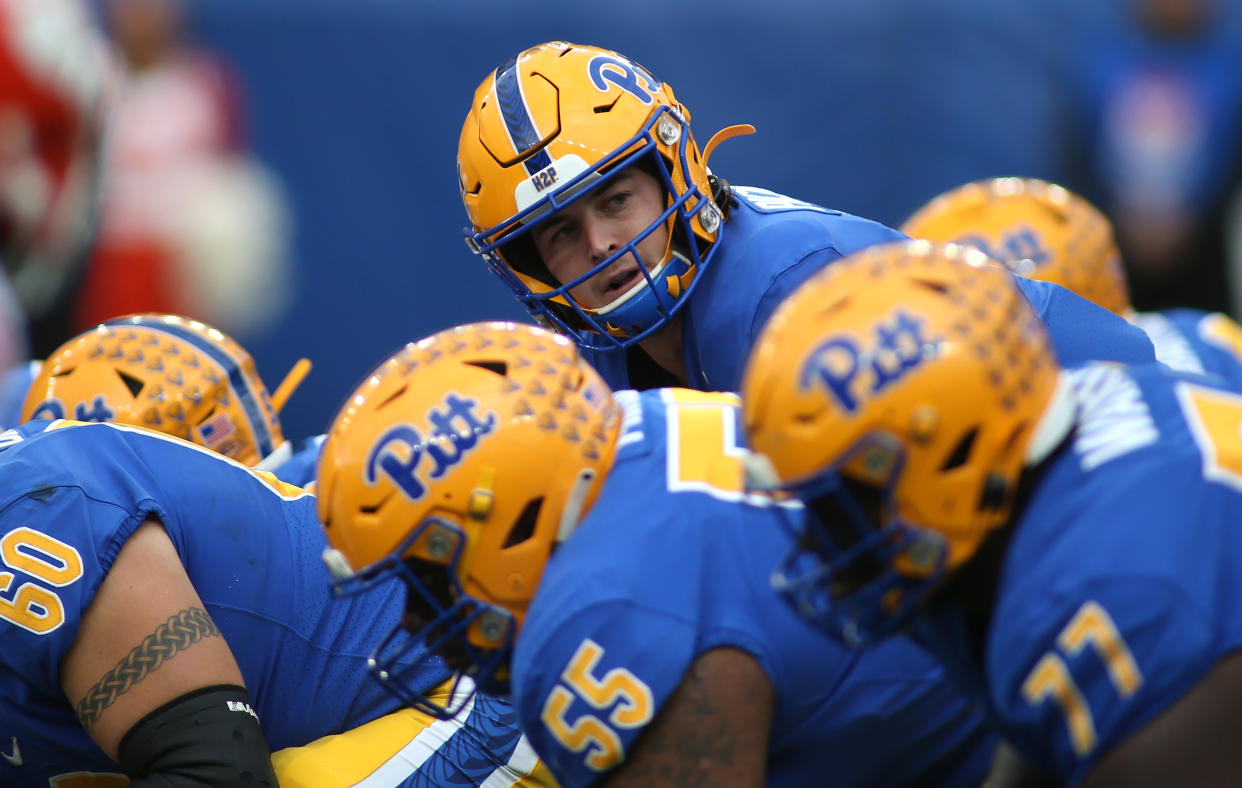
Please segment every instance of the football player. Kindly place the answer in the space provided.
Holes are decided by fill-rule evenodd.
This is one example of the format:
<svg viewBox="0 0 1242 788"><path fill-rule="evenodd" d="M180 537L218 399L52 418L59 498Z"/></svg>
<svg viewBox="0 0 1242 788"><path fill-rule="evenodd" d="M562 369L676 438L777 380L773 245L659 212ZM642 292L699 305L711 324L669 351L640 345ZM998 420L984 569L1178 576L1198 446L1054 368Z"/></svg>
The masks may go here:
<svg viewBox="0 0 1242 788"><path fill-rule="evenodd" d="M4 379L4 388L20 389L21 409L13 425L35 418L71 418L81 421L111 421L154 429L188 440L262 470L273 471L281 480L310 489L323 435L306 438L295 452L282 436L277 414L312 367L308 359L300 359L271 395L258 374L252 357L226 334L200 321L174 315L151 313L114 318L70 340L53 352L47 362L30 362ZM197 354L199 362L184 375L164 377L161 355L144 353L145 349L163 344L181 353ZM275 427L271 435L262 432L268 422ZM234 388L242 393L235 401L229 395Z"/></svg>
<svg viewBox="0 0 1242 788"><path fill-rule="evenodd" d="M754 130L748 126L727 127L700 148L691 131L689 110L676 99L670 86L624 55L596 47L552 41L526 50L498 66L478 87L460 135L458 157L460 187L468 218L467 241L539 322L571 336L613 389L679 385L701 390L737 390L748 350L777 305L804 280L847 253L905 237L884 225L758 188L731 185L710 170L707 163L719 141ZM1052 330L1058 353L1069 362L1100 357L1132 362L1152 359L1152 349L1143 333L1059 287L1024 281L1021 285Z"/></svg>
<svg viewBox="0 0 1242 788"><path fill-rule="evenodd" d="M744 492L737 396L671 389L613 394L568 338L532 326L494 323L458 327L411 345L382 364L348 400L329 431L318 473L319 507L341 593L387 584L406 588L405 638L398 632L376 655L372 670L416 706L448 716L456 709L421 693L407 665L438 652L487 692L511 692L526 734L562 785L964 785L980 785L997 742L926 654L906 639L894 639L866 652L851 652L800 619L769 587L772 567L791 545L774 511L790 504Z"/></svg>
<svg viewBox="0 0 1242 788"><path fill-rule="evenodd" d="M49 358L26 400L27 416L142 426L185 438L213 452L194 451L176 441L139 439L133 430L22 440L41 433L42 420L6 438L24 448L0 453L0 474L10 473L0 525L0 580L17 588L11 603L0 602L0 629L13 648L30 648L30 654L12 654L13 675L0 683L12 706L0 704L0 752L13 756L0 766L0 785L95 780L159 774L181 767L179 759L207 758L211 765L192 775L211 784L236 784L227 767L247 768L262 742L228 760L228 717L200 716L168 723L183 736L179 751L134 754L110 738L87 738L97 729L84 718L76 730L71 702L85 686L80 681L57 694L56 671L25 672L76 651L134 646L114 670L105 673L96 662L84 668L103 723L110 719L101 696L121 695L172 656L206 638L224 638L213 665L242 676L223 703L248 703L240 693L251 692L270 746L276 777L283 786L412 785L548 785L551 781L516 727L516 714L505 701L481 696L453 720L440 720L406 709L372 683L356 681L365 660L388 630L370 622L401 614L382 593L338 608L323 593L330 578L319 557L325 546L309 494L267 476L241 472L242 465L262 468L288 452L276 414L308 366L300 363L270 398L249 355L225 335L196 321L169 315L136 315L108 322L72 340ZM135 571L185 586L200 599L189 618L152 631L108 630L109 616L122 616L132 597L101 596L103 590L129 582ZM443 667L425 662L416 668L428 693L448 692ZM199 686L164 669L150 678L174 682L164 693ZM122 558L154 549L134 570ZM206 729L198 749L192 727L196 718ZM107 727L121 730L136 719L123 717ZM214 452L234 461L202 459ZM196 671L194 659L175 663Z"/></svg>
<svg viewBox="0 0 1242 788"><path fill-rule="evenodd" d="M1242 386L1242 329L1226 314L1184 308L1153 312L1137 312L1133 309L1111 224L1097 208L1063 187L1039 179L1006 177L968 183L935 198L909 218L901 230L910 236L941 243L953 242L976 246L1022 276L1057 283L1129 320L1148 334L1158 360L1181 371L1218 375L1234 387Z"/></svg>
<svg viewBox="0 0 1242 788"><path fill-rule="evenodd" d="M1008 271L974 248L917 241L866 250L808 282L775 314L748 363L743 389L743 420L754 453L746 464L754 489L787 491L803 499L809 512L795 550L775 578L803 614L850 643L879 643L909 627L1007 740L1033 764L1068 784L1100 786L1234 785L1242 778L1242 743L1235 712L1242 700L1242 622L1233 589L1242 557L1237 521L1242 515L1242 399L1201 376L1178 373L1162 364L1060 366L1041 323Z"/></svg>
<svg viewBox="0 0 1242 788"><path fill-rule="evenodd" d="M35 419L72 419L77 421L112 422L149 428L187 440L260 470L272 470L289 460L293 452L280 427L278 413L311 368L309 360L301 359L272 394L268 392L249 353L224 333L199 321L175 315L149 313L114 318L73 338L52 353L39 369L25 395L20 423Z"/></svg>
<svg viewBox="0 0 1242 788"><path fill-rule="evenodd" d="M315 590L321 575L313 498L296 488L281 486L220 455L150 431L111 424L70 425L38 420L3 434L0 474L8 478L0 507L0 577L14 595L0 606L0 623L6 647L0 655L0 740L8 757L0 765L3 784L53 784L80 773L191 780L212 785L238 784L246 771L275 785L267 748L299 745L371 720L394 709L384 691L354 678L369 650L367 622L400 614L400 604L379 593L355 602L335 603ZM433 666L425 678L432 685L444 679Z"/></svg>

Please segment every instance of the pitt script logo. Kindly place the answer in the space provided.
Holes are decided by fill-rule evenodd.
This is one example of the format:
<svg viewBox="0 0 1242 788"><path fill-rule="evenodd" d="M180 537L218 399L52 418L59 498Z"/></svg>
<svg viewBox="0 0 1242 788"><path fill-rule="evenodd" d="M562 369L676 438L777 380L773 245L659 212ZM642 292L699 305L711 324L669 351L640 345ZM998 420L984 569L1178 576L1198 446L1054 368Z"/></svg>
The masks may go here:
<svg viewBox="0 0 1242 788"><path fill-rule="evenodd" d="M815 386L823 386L845 411L852 414L860 407L860 400L878 393L935 355L939 341L926 336L926 327L919 317L899 309L891 317L873 324L869 344L848 333L839 333L828 338L813 349L804 362L799 373L799 391L806 392Z"/></svg>
<svg viewBox="0 0 1242 788"><path fill-rule="evenodd" d="M432 461L425 478L433 480L441 478L478 445L479 441L495 431L497 420L493 412L481 417L475 413L478 404L476 400L451 392L443 400L442 407L429 409L426 420L430 427L426 438L412 425L403 423L392 426L382 434L369 451L365 469L365 478L368 484L375 485L381 474L390 478L410 500L419 500L426 492L425 479L420 477L420 468L426 455Z"/></svg>

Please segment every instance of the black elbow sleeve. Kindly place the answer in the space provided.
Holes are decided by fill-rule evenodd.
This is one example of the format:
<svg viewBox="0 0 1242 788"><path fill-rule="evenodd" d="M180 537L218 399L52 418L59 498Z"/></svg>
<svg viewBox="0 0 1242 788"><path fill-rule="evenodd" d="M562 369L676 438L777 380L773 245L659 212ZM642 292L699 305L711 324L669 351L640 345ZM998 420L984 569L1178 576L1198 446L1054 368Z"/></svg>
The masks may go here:
<svg viewBox="0 0 1242 788"><path fill-rule="evenodd" d="M277 786L268 747L247 691L237 685L215 685L190 692L166 703L143 718L128 731L119 746L120 763L136 788L203 788L207 786Z"/></svg>

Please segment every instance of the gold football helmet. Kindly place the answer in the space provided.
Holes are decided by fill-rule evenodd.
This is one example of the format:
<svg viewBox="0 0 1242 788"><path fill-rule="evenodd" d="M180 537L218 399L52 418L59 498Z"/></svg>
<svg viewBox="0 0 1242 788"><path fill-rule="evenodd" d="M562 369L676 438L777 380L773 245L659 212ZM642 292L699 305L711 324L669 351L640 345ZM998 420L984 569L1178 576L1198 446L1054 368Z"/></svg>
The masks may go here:
<svg viewBox="0 0 1242 788"><path fill-rule="evenodd" d="M938 243L950 242L976 246L1024 277L1056 283L1123 317L1131 313L1131 303L1110 221L1090 203L1058 185L1034 178L1003 177L965 184L934 199L914 214L900 229L909 236Z"/></svg>
<svg viewBox="0 0 1242 788"><path fill-rule="evenodd" d="M107 321L62 345L46 360L27 393L22 410L22 422L37 418L68 418L83 421L107 421L144 427L187 440L259 469L274 469L292 453L283 435L277 413L311 367L308 361L301 359L272 396L259 376L252 357L229 336L196 320L168 314L136 314Z"/></svg>
<svg viewBox="0 0 1242 788"><path fill-rule="evenodd" d="M752 352L743 380L743 418L754 455L748 465L755 486L788 490L805 501L810 515L802 544L813 546L821 560L809 585L787 576L783 581L797 593L799 608L853 640L866 640L895 630L937 579L969 559L988 532L1005 522L1041 416L1057 388L1059 368L1043 326L1008 271L971 247L914 241L872 247L833 264L800 287L774 314Z"/></svg>
<svg viewBox="0 0 1242 788"><path fill-rule="evenodd" d="M712 200L717 183L709 174L706 161L716 141L754 129L741 125L721 131L701 153L690 130L690 112L676 99L671 87L623 55L596 47L552 41L526 50L497 67L478 87L461 132L458 153L460 190L471 225L466 230L468 244L509 287L537 321L566 333L586 348L611 349L627 346L667 322L681 306L711 258L724 221L723 207ZM607 181L613 175L634 164L648 169L663 184L668 208L645 231L572 282L557 282L540 260L528 233L555 213ZM598 274L629 253L639 260L643 278L609 304L592 310L580 305L569 295L570 289ZM670 240L661 260L642 260L635 245L663 223L667 225Z"/></svg>
<svg viewBox="0 0 1242 788"><path fill-rule="evenodd" d="M484 691L502 692L507 678L509 652L550 555L590 507L611 464L621 419L610 390L567 338L532 326L508 323L479 323L451 329L410 345L379 366L351 396L334 421L322 450L317 479L319 513L332 548L325 555L342 594L399 576L407 585L407 612L403 626L415 636L393 631L372 656L372 671L384 685L410 705L441 717L452 716L470 694L450 691L453 709L437 703L403 680L403 666L418 665L426 655L437 653Z"/></svg>

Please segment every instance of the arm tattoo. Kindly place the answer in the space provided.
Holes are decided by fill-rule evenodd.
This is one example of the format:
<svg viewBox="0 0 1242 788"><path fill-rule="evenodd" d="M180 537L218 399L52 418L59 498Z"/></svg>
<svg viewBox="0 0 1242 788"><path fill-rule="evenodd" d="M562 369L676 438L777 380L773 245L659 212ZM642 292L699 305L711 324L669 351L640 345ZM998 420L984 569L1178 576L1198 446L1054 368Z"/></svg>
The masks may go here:
<svg viewBox="0 0 1242 788"><path fill-rule="evenodd" d="M116 699L176 655L206 637L221 637L221 633L205 610L198 607L190 607L172 616L124 657L89 690L76 706L76 714L84 729L89 733L105 709L114 703Z"/></svg>

